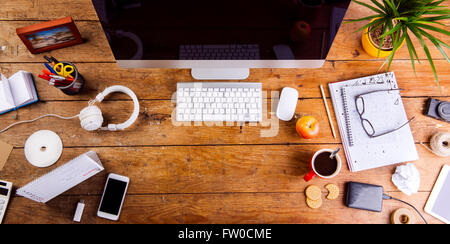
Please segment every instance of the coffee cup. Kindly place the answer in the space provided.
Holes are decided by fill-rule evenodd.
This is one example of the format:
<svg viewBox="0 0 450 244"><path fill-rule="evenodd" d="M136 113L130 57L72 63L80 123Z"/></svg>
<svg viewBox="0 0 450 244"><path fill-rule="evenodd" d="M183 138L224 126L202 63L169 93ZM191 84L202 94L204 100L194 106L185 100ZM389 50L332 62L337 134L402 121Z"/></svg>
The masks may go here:
<svg viewBox="0 0 450 244"><path fill-rule="evenodd" d="M341 157L337 154L332 158L330 158L331 154L336 150L328 149L321 149L314 154L310 162L310 170L304 177L304 181L309 181L317 176L321 178L328 179L332 178L339 174L342 164Z"/></svg>

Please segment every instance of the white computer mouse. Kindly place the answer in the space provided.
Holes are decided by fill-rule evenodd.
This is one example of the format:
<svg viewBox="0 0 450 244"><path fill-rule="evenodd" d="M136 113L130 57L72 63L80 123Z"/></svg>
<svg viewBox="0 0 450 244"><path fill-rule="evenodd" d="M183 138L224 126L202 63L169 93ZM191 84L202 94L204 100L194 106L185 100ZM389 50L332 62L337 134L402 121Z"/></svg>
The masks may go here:
<svg viewBox="0 0 450 244"><path fill-rule="evenodd" d="M286 87L282 90L281 94L277 109L277 113L276 114L279 119L285 121L290 121L292 118L295 112L298 100L298 92L295 88Z"/></svg>

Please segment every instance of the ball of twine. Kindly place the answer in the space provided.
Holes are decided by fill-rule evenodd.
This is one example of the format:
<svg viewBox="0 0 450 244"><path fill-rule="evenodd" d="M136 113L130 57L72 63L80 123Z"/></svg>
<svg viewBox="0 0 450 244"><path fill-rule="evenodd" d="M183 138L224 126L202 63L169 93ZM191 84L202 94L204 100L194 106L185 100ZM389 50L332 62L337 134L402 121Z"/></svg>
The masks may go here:
<svg viewBox="0 0 450 244"><path fill-rule="evenodd" d="M449 157L450 155L450 133L446 132L440 132L432 136L430 143L431 149L433 153L439 156L444 157Z"/></svg>

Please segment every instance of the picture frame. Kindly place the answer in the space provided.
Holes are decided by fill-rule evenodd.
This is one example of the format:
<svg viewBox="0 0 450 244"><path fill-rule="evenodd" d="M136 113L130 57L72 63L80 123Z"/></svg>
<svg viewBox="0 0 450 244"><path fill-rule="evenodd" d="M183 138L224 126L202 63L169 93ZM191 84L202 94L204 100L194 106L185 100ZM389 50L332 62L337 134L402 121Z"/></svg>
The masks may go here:
<svg viewBox="0 0 450 244"><path fill-rule="evenodd" d="M16 29L16 32L19 37L32 54L40 53L52 50L70 46L83 43L80 33L76 26L71 17L63 18L27 26Z"/></svg>

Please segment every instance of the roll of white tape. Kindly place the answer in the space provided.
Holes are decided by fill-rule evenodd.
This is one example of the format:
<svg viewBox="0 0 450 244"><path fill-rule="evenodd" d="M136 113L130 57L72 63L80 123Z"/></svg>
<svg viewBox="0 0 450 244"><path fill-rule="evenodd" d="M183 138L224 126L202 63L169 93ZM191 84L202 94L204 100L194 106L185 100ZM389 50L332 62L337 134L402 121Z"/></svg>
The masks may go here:
<svg viewBox="0 0 450 244"><path fill-rule="evenodd" d="M430 143L431 148L433 152L434 153L439 156L444 157L449 157L450 155L450 133L444 132L440 132L432 136Z"/></svg>
<svg viewBox="0 0 450 244"><path fill-rule="evenodd" d="M36 132L29 137L26 142L24 150L26 158L31 165L38 167L47 167L52 165L57 162L60 157L62 153L63 145L61 140L59 136L55 133L51 131L47 130L42 130Z"/></svg>

